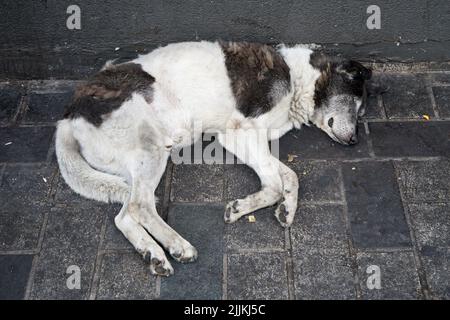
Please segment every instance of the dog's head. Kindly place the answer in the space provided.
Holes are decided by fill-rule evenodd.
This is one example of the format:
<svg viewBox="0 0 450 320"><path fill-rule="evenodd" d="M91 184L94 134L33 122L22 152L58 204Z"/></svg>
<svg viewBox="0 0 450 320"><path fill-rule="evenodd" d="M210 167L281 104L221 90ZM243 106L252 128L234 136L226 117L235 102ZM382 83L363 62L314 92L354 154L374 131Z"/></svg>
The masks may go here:
<svg viewBox="0 0 450 320"><path fill-rule="evenodd" d="M315 106L314 113L310 120L313 124L325 132L334 140L339 143L346 145L356 144L358 142L357 135L357 122L358 116L364 113L365 98L367 94L365 84L371 77L372 71L361 64L355 61L337 57L331 57L321 53L313 53L310 58L310 62L313 67L319 70L320 76L317 80L315 86L315 97L314 95Z"/></svg>

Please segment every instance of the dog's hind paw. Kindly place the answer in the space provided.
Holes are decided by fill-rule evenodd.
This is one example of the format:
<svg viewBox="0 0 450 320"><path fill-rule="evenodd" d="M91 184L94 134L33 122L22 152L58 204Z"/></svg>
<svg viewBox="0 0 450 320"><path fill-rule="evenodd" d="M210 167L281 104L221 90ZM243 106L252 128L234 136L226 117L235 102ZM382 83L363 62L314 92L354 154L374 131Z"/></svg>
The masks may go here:
<svg viewBox="0 0 450 320"><path fill-rule="evenodd" d="M197 259L198 255L196 248L189 244L189 246L185 248L175 249L170 249L169 251L172 257L177 261L181 263L186 263L193 262Z"/></svg>
<svg viewBox="0 0 450 320"><path fill-rule="evenodd" d="M149 263L150 263L150 271L153 275L164 276L166 277L174 274L174 270L170 263L167 259L164 254L157 256L152 256L151 251L146 251L148 252L143 253L143 259Z"/></svg>

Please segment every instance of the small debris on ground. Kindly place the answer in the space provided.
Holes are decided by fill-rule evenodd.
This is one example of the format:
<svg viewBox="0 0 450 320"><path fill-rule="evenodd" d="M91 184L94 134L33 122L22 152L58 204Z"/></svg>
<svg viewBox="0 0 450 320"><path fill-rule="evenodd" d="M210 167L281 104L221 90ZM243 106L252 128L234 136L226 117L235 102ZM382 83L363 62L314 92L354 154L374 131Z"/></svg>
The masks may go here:
<svg viewBox="0 0 450 320"><path fill-rule="evenodd" d="M288 153L288 157L287 161L289 162L293 162L295 158L299 157L297 155L289 154Z"/></svg>
<svg viewBox="0 0 450 320"><path fill-rule="evenodd" d="M44 177L42 177L43 181L46 183L47 183L47 179Z"/></svg>
<svg viewBox="0 0 450 320"><path fill-rule="evenodd" d="M3 145L7 146L13 144L11 143L13 142L8 142Z"/></svg>
<svg viewBox="0 0 450 320"><path fill-rule="evenodd" d="M426 114L422 115L422 118L428 121L429 119L430 121L430 116Z"/></svg>
<svg viewBox="0 0 450 320"><path fill-rule="evenodd" d="M256 222L256 217L254 215L250 215L248 216L248 220L251 224L252 223Z"/></svg>
<svg viewBox="0 0 450 320"><path fill-rule="evenodd" d="M356 167L355 167L350 168L354 171L355 169L356 171Z"/></svg>

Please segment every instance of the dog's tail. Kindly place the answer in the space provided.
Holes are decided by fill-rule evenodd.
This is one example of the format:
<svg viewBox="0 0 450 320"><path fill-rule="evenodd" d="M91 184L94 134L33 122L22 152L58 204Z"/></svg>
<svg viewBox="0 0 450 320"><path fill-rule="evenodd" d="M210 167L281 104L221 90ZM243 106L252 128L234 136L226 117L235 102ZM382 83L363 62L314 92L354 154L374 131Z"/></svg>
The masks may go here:
<svg viewBox="0 0 450 320"><path fill-rule="evenodd" d="M70 120L65 119L58 122L56 134L56 153L59 166L62 175L67 184L76 192L85 197L96 200L106 202L118 202L123 203L128 199L130 187L121 177L96 170L89 165L80 153L78 141L74 138Z"/></svg>

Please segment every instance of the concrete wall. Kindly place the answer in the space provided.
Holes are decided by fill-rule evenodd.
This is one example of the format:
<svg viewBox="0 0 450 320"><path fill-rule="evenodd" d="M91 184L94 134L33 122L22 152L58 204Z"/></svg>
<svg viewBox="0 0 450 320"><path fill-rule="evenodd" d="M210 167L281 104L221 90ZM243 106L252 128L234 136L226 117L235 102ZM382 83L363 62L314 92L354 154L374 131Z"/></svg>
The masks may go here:
<svg viewBox="0 0 450 320"><path fill-rule="evenodd" d="M268 43L320 43L330 50L368 61L398 61L403 62L436 61L441 62L450 60L450 0L400 0L396 1L380 0L340 0L336 1L320 0L229 0L225 1L211 0L130 0L126 1L60 0L1 0L0 5L0 78L81 78L91 73L109 59L117 57L125 59L147 51L157 46L176 41L203 39L226 39L256 41ZM70 30L66 27L67 7L73 3L81 8L81 30ZM366 25L367 7L376 3L381 9L381 30L369 30Z"/></svg>

